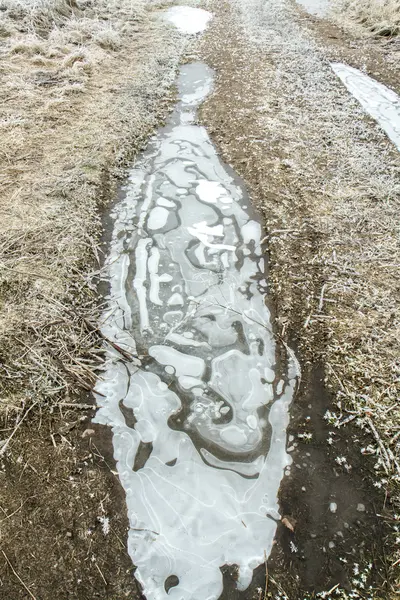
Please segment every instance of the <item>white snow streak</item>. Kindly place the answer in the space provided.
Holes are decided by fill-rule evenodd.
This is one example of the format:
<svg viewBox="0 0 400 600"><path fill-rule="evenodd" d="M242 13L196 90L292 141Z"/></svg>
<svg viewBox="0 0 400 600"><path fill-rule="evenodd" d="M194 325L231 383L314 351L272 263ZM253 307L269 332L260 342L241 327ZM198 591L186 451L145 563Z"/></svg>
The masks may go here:
<svg viewBox="0 0 400 600"><path fill-rule="evenodd" d="M342 81L352 95L356 98L363 108L371 117L375 119L391 140L397 147L400 151L400 97L394 92L387 87L354 68L341 63L332 63L331 66L333 70Z"/></svg>

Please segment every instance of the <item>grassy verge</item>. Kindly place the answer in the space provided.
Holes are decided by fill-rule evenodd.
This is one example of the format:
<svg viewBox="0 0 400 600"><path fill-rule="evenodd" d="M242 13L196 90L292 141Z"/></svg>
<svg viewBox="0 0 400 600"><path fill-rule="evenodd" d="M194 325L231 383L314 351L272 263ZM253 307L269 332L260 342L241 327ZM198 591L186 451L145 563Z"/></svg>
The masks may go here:
<svg viewBox="0 0 400 600"><path fill-rule="evenodd" d="M5 423L5 439L33 403L50 408L60 400L72 401L93 384L95 368L101 360L101 340L93 326L99 310L93 282L101 275L101 207L108 201L127 162L140 148L165 111L168 89L173 80L183 43L181 37L158 19L143 0L80 2L73 0L1 0L0 102L3 108L0 123L0 367L0 416Z"/></svg>
<svg viewBox="0 0 400 600"><path fill-rule="evenodd" d="M359 34L370 35L378 37L390 37L400 35L400 0L332 0L332 12L335 18L343 27Z"/></svg>

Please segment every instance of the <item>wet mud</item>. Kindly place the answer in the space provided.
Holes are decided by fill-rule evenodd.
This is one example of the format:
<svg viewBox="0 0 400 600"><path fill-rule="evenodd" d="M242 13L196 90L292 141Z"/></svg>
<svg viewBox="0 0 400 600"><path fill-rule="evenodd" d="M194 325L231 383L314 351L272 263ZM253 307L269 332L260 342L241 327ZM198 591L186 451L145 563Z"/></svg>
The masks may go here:
<svg viewBox="0 0 400 600"><path fill-rule="evenodd" d="M111 433L109 428L91 423L92 411L63 408L62 414L45 415L32 419L14 444L12 455L2 460L1 468L0 517L0 600L14 600L32 598L43 600L67 600L73 598L82 600L126 598L141 599L141 590L134 577L134 568L126 549L127 521L125 506L125 495L116 475L112 451ZM82 403L87 406L91 401L89 397L82 397ZM5 505L5 498L13 499Z"/></svg>
<svg viewBox="0 0 400 600"><path fill-rule="evenodd" d="M282 520L277 532L276 542L269 564L272 577L276 577L290 598L295 598L299 594L312 594L338 587L348 592L357 592L362 596L371 594L371 588L380 592L372 592L372 597L386 597L385 538L387 534L385 519L385 499L371 487L370 479L373 466L358 450L366 440L360 439L360 431L349 426L339 429L328 424L326 417L327 411L332 410L332 397L325 387L323 366L316 361L314 365L304 365L302 386L291 408L291 421L288 428L289 446L293 460L290 473L282 484L279 497ZM287 572L286 586L282 579L282 572ZM299 437L299 436L310 434L310 440Z"/></svg>

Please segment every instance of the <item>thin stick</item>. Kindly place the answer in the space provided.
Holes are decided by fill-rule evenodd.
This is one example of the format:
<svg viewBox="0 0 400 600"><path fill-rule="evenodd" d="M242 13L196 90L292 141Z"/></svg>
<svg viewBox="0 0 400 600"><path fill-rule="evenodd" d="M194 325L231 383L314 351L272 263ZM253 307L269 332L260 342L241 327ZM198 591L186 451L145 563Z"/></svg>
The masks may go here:
<svg viewBox="0 0 400 600"><path fill-rule="evenodd" d="M323 284L321 291L318 308L318 312L321 312L323 307L324 297L324 293L326 288L326 284Z"/></svg>
<svg viewBox="0 0 400 600"><path fill-rule="evenodd" d="M131 361L136 357L111 340L101 332L101 330L96 327L88 320L84 318L83 321L87 328L98 335L108 343L122 355L126 360Z"/></svg>
<svg viewBox="0 0 400 600"><path fill-rule="evenodd" d="M268 599L267 598L268 586L269 575L268 571L267 560L266 552L264 549L265 572L266 578L266 579L264 591L264 600Z"/></svg>
<svg viewBox="0 0 400 600"><path fill-rule="evenodd" d="M26 502L32 498L34 497L31 497L22 502L21 503L20 507L18 508L12 513L8 515L0 521L0 524L4 521L12 517L20 511ZM25 467L24 468L25 470Z"/></svg>
<svg viewBox="0 0 400 600"><path fill-rule="evenodd" d="M2 549L2 554L3 554L5 558L13 573L17 578L21 584L25 589L31 597L33 600L37 600L36 598L25 584L21 578L15 570L4 551Z"/></svg>
<svg viewBox="0 0 400 600"><path fill-rule="evenodd" d="M392 564L392 568L393 567L397 566L400 562L400 557L399 559L395 561L396 562Z"/></svg>
<svg viewBox="0 0 400 600"><path fill-rule="evenodd" d="M0 458L4 454L10 442L19 428L26 417L29 413L38 403L38 401L36 401L30 406L18 423L11 434L0 449Z"/></svg>
<svg viewBox="0 0 400 600"><path fill-rule="evenodd" d="M106 586L108 585L108 584L100 568L97 563L96 561L95 564L95 565L99 572Z"/></svg>
<svg viewBox="0 0 400 600"><path fill-rule="evenodd" d="M386 464L383 465L387 475L391 469L391 462L388 453L384 444L372 421L368 416L366 420L379 446L382 452Z"/></svg>
<svg viewBox="0 0 400 600"><path fill-rule="evenodd" d="M91 404L74 403L64 402L60 402L62 403L58 403L58 406L75 409L86 410L95 409L96 407L94 404L90 405Z"/></svg>

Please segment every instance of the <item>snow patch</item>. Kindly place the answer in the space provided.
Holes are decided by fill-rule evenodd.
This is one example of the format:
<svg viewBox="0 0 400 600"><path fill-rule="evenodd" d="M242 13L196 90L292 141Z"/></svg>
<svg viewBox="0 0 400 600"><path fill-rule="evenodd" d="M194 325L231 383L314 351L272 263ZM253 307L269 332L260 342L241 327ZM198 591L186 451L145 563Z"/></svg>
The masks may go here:
<svg viewBox="0 0 400 600"><path fill-rule="evenodd" d="M348 90L358 101L366 112L377 121L380 126L400 151L400 98L396 93L385 86L356 69L347 65L340 63L331 63L331 66L336 75L340 78Z"/></svg>

